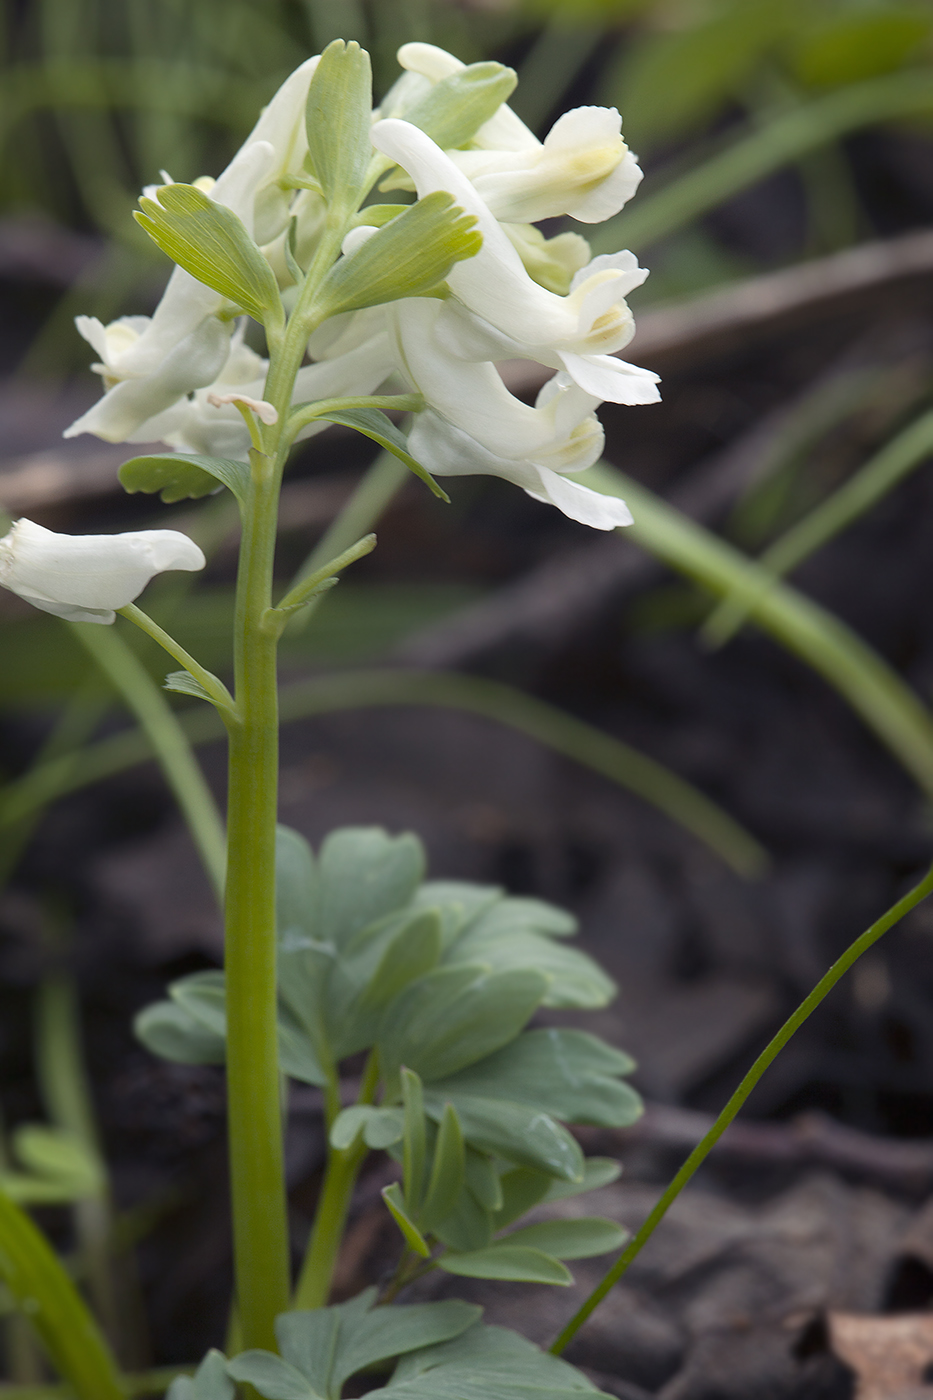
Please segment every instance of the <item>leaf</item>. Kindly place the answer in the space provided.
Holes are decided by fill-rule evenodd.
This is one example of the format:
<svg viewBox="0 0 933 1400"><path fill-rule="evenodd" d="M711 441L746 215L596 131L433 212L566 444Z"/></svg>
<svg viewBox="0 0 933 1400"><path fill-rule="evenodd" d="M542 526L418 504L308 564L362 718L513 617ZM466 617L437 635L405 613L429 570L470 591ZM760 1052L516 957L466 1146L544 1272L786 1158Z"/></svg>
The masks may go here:
<svg viewBox="0 0 933 1400"><path fill-rule="evenodd" d="M331 1379L331 1392L337 1394L350 1376L381 1361L456 1337L477 1321L482 1311L480 1307L455 1299L431 1303L373 1308L364 1315L342 1323Z"/></svg>
<svg viewBox="0 0 933 1400"><path fill-rule="evenodd" d="M589 1033L572 1029L550 1028L528 1031L483 1060L441 1080L431 1080L432 1094L458 1100L461 1095L497 1098L534 1106L564 1121L588 1123L609 1127L629 1126L644 1112L641 1098L633 1088L618 1078L636 1068L630 1057Z"/></svg>
<svg viewBox="0 0 933 1400"><path fill-rule="evenodd" d="M440 956L442 943L440 919L436 911L430 910L406 922L387 947L378 966L365 987L361 999L362 1006L366 1009L384 1007L408 985L431 970L437 963Z"/></svg>
<svg viewBox="0 0 933 1400"><path fill-rule="evenodd" d="M629 1232L611 1220L598 1217L578 1217L539 1222L515 1231L504 1237L509 1244L533 1247L562 1260L584 1258L617 1251L628 1237Z"/></svg>
<svg viewBox="0 0 933 1400"><path fill-rule="evenodd" d="M491 1243L494 1231L492 1215L478 1201L471 1191L465 1189L458 1197L453 1209L433 1226L433 1235L450 1248L459 1251L471 1251L484 1248Z"/></svg>
<svg viewBox="0 0 933 1400"><path fill-rule="evenodd" d="M206 689L199 680L186 670L172 672L167 674L163 683L163 689L175 693L184 694L208 702L216 707L217 701Z"/></svg>
<svg viewBox="0 0 933 1400"><path fill-rule="evenodd" d="M592 1157L586 1159L584 1165L584 1180L579 1183L570 1183L552 1179L547 1193L542 1199L549 1200L561 1199L584 1193L615 1182L622 1175L622 1166L618 1161L608 1158Z"/></svg>
<svg viewBox="0 0 933 1400"><path fill-rule="evenodd" d="M468 1146L465 1153L465 1183L479 1204L489 1211L494 1212L500 1210L503 1204L503 1193L499 1175L494 1168L491 1160L487 1154L479 1152Z"/></svg>
<svg viewBox="0 0 933 1400"><path fill-rule="evenodd" d="M170 985L169 992L174 1002L195 1021L212 1033L225 1045L226 1035L225 977L221 970L211 970L191 975ZM278 1017L278 1045L280 1066L283 1072L301 1081L321 1087L327 1084L328 1078L313 1044L306 1032L291 1016L286 1008L280 1006Z"/></svg>
<svg viewBox="0 0 933 1400"><path fill-rule="evenodd" d="M486 1056L514 1038L540 1004L547 989L546 979L530 969L491 973L481 966L436 968L406 989L387 1007L380 1049L384 1071L388 1079L403 1063L421 1074L426 1082L444 1078Z"/></svg>
<svg viewBox="0 0 933 1400"><path fill-rule="evenodd" d="M493 116L503 102L507 102L517 83L515 71L498 63L487 61L473 64L435 83L427 94L403 113L404 119L423 131L444 150L462 146L471 140L481 126Z"/></svg>
<svg viewBox="0 0 933 1400"><path fill-rule="evenodd" d="M452 1341L417 1351L400 1359L389 1386L367 1393L371 1400L428 1400L555 1400L585 1393L591 1397L600 1394L585 1376L561 1359L541 1350L519 1334L503 1328L486 1326L478 1322Z"/></svg>
<svg viewBox="0 0 933 1400"><path fill-rule="evenodd" d="M24 1211L0 1192L0 1278L19 1307L25 1313L54 1366L75 1396L104 1400L125 1400L125 1388L117 1376L116 1362L91 1313L82 1300L71 1278L44 1236Z"/></svg>
<svg viewBox="0 0 933 1400"><path fill-rule="evenodd" d="M13 1132L13 1148L16 1156L26 1169L42 1177L61 1184L76 1199L97 1195L104 1187L104 1178L100 1163L95 1155L75 1133L65 1129L38 1124L23 1124Z"/></svg>
<svg viewBox="0 0 933 1400"><path fill-rule="evenodd" d="M326 200L349 210L355 208L363 192L364 181L372 152L370 133L372 101L372 84L369 54L356 43L335 39L323 52L309 86L306 110L306 121L310 162Z"/></svg>
<svg viewBox="0 0 933 1400"><path fill-rule="evenodd" d="M319 290L318 305L328 316L424 294L441 284L458 261L477 255L483 241L474 216L466 214L447 192L438 190L415 202L333 265Z"/></svg>
<svg viewBox="0 0 933 1400"><path fill-rule="evenodd" d="M392 917L358 933L335 968L328 987L327 1016L337 1058L349 1055L370 1045L378 1038L383 1021L382 1010L403 988L434 967L440 954L441 940L439 920L435 910Z"/></svg>
<svg viewBox="0 0 933 1400"><path fill-rule="evenodd" d="M445 1099L450 1099L457 1111L466 1141L508 1161L527 1166L571 1182L583 1180L583 1158L579 1146L569 1132L547 1114L531 1106L498 1099L482 1098L445 1092L443 1097L435 1096L432 1086L427 1086L425 1101L427 1112L438 1121L442 1117Z"/></svg>
<svg viewBox="0 0 933 1400"><path fill-rule="evenodd" d="M570 1285L573 1281L572 1275L559 1260L537 1249L524 1246L493 1243L486 1248L467 1253L449 1252L439 1257L438 1265L447 1272L461 1276L504 1280L515 1282L533 1282L564 1286Z"/></svg>
<svg viewBox="0 0 933 1400"><path fill-rule="evenodd" d="M423 877L425 868L424 850L418 838L409 832L392 838L380 827L348 827L332 832L323 842L319 855L320 901L320 924L314 931L316 938L340 948L358 931L408 905Z"/></svg>
<svg viewBox="0 0 933 1400"><path fill-rule="evenodd" d="M227 1372L234 1380L250 1384L269 1400L323 1400L298 1369L274 1354L263 1350L253 1349L240 1354L227 1364Z"/></svg>
<svg viewBox="0 0 933 1400"><path fill-rule="evenodd" d="M436 1224L449 1214L463 1189L465 1176L465 1155L463 1138L456 1112L451 1104L447 1103L436 1140L431 1173L424 1201L419 1217L420 1229L429 1234Z"/></svg>
<svg viewBox="0 0 933 1400"><path fill-rule="evenodd" d="M401 1189L397 1182L382 1189L381 1194L386 1205L396 1222L410 1248L423 1257L430 1257L430 1249L416 1225L408 1213Z"/></svg>
<svg viewBox="0 0 933 1400"><path fill-rule="evenodd" d="M310 1036L292 1017L287 1008L280 1003L278 1009L278 1048L279 1062L282 1072L297 1080L323 1088L329 1083L329 1076L321 1062L321 1058Z"/></svg>
<svg viewBox="0 0 933 1400"><path fill-rule="evenodd" d="M135 1035L153 1054L175 1062L191 1064L223 1064L225 1057L225 1044L222 1037L209 1030L181 1006L171 1001L160 1001L145 1008L134 1017L133 1026Z"/></svg>
<svg viewBox="0 0 933 1400"><path fill-rule="evenodd" d="M223 1353L213 1348L208 1351L193 1377L179 1376L173 1380L166 1393L165 1400L234 1400L235 1389L233 1383L227 1373L227 1361Z"/></svg>
<svg viewBox="0 0 933 1400"><path fill-rule="evenodd" d="M354 1317L369 1308L375 1299L376 1289L366 1289L348 1304L309 1311L292 1311L279 1315L275 1322L275 1333L283 1358L303 1375L314 1391L323 1396L330 1396L332 1392L330 1379L335 1358L342 1318Z"/></svg>
<svg viewBox="0 0 933 1400"><path fill-rule="evenodd" d="M119 479L127 493L143 492L149 494L160 493L162 501L169 504L188 498L199 499L217 490L219 484L227 487L243 505L249 488L249 468L246 462L175 452L134 457L119 468Z"/></svg>
<svg viewBox="0 0 933 1400"><path fill-rule="evenodd" d="M426 1136L422 1084L419 1076L407 1067L403 1067L400 1074L403 1105L403 1178L405 1199L409 1210L418 1216L422 1199L426 1158Z"/></svg>
<svg viewBox="0 0 933 1400"><path fill-rule="evenodd" d="M400 1109L378 1107L367 1105L354 1105L342 1110L333 1122L330 1133L330 1145L337 1150L345 1150L351 1146L361 1131L366 1145L375 1150L383 1150L402 1140L404 1125L403 1113Z"/></svg>
<svg viewBox="0 0 933 1400"><path fill-rule="evenodd" d="M226 1037L225 979L222 970L206 970L175 981L169 987L169 994L173 1001L197 1021L220 1037Z"/></svg>
<svg viewBox="0 0 933 1400"><path fill-rule="evenodd" d="M445 958L446 963L486 961L497 970L531 967L548 978L549 985L543 1004L551 1007L593 1009L605 1006L615 998L617 986L594 960L576 949L567 947L527 930L515 931L505 937L496 937L481 929L469 929Z"/></svg>
<svg viewBox="0 0 933 1400"><path fill-rule="evenodd" d="M213 201L197 187L185 184L169 184L158 188L158 202L145 196L140 199L141 212L135 211L134 217L161 249L196 279L218 292L262 323L270 313L280 319L283 314L277 283L270 266L233 210Z"/></svg>
<svg viewBox="0 0 933 1400"><path fill-rule="evenodd" d="M406 465L411 471L429 487L434 495L448 503L450 498L429 473L407 450L407 439L381 410L370 408L336 409L320 414L316 421L328 421L350 427L368 437L390 452Z"/></svg>

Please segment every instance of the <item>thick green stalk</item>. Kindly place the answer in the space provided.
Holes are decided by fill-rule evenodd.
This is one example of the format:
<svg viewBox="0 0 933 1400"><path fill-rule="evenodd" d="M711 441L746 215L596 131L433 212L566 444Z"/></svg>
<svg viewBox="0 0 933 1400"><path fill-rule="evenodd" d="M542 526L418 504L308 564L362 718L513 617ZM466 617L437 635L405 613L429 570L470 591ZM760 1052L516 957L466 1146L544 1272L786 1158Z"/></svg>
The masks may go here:
<svg viewBox="0 0 933 1400"><path fill-rule="evenodd" d="M933 891L933 865L924 878L864 932L829 969L756 1060L709 1131L689 1156L632 1240L598 1286L559 1335L550 1349L554 1354L560 1354L637 1256L674 1201L738 1113L753 1089L778 1054L801 1026L858 958Z"/></svg>
<svg viewBox="0 0 933 1400"><path fill-rule="evenodd" d="M276 1021L275 853L278 769L278 717L275 634L263 628L263 617L270 605L279 483L271 461L254 452L252 488L244 518L235 625L236 721L230 724L226 909L226 957L228 1122L237 1301L242 1322L244 1347L276 1348L273 1319L289 1305L288 1247Z"/></svg>

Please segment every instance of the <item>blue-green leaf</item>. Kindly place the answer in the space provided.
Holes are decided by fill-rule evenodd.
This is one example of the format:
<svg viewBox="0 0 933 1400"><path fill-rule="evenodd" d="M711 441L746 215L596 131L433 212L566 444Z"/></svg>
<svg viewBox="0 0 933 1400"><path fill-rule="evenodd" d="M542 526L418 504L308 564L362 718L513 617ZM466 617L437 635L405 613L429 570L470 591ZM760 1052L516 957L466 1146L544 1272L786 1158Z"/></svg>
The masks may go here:
<svg viewBox="0 0 933 1400"><path fill-rule="evenodd" d="M370 407L334 409L320 415L318 421L327 421L344 425L370 438L405 464L409 470L427 485L434 495L448 503L450 498L434 479L425 467L414 458L408 450L407 440L383 411Z"/></svg>
<svg viewBox="0 0 933 1400"><path fill-rule="evenodd" d="M516 1282L532 1282L563 1286L569 1286L573 1281L572 1275L558 1259L537 1249L524 1246L494 1242L484 1249L466 1253L449 1252L439 1257L438 1265L447 1272L468 1277L495 1279Z"/></svg>
<svg viewBox="0 0 933 1400"><path fill-rule="evenodd" d="M128 493L143 492L149 494L159 493L164 503L173 503L187 498L199 499L217 490L219 486L227 486L242 505L249 489L249 468L246 463L235 460L172 452L135 457L124 463L119 470L120 482Z"/></svg>
<svg viewBox="0 0 933 1400"><path fill-rule="evenodd" d="M577 1217L540 1222L521 1228L504 1237L503 1242L539 1249L562 1260L592 1257L616 1251L624 1244L629 1232L613 1221L599 1217Z"/></svg>

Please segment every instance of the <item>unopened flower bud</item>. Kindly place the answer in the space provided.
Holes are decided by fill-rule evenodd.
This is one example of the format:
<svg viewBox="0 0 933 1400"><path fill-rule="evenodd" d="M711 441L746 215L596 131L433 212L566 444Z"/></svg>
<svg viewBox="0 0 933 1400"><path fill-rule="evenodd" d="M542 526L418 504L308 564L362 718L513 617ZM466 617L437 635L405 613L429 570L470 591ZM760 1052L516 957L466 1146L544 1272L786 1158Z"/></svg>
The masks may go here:
<svg viewBox="0 0 933 1400"><path fill-rule="evenodd" d="M0 542L0 584L40 609L66 619L107 624L115 620L115 610L131 603L157 573L169 570L197 571L206 565L202 550L186 535L172 530L156 530L107 535L73 536L54 532L26 519L20 519Z"/></svg>

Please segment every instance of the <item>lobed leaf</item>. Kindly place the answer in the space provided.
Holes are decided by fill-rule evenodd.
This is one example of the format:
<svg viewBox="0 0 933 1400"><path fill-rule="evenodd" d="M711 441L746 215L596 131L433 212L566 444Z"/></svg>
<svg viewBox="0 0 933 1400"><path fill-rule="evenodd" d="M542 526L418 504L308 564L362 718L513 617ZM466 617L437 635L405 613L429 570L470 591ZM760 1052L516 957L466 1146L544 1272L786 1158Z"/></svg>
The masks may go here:
<svg viewBox="0 0 933 1400"><path fill-rule="evenodd" d="M382 226L351 252L338 260L325 278L319 294L319 304L326 309L328 316L424 294L439 286L457 262L476 255L482 244L482 235L476 227L476 217L466 214L446 191L435 191L407 207L405 211Z"/></svg>
<svg viewBox="0 0 933 1400"><path fill-rule="evenodd" d="M426 95L402 114L404 119L422 130L443 149L460 147L471 141L480 127L494 115L503 102L507 102L518 81L515 71L496 62L488 61L473 64L435 83Z"/></svg>
<svg viewBox="0 0 933 1400"><path fill-rule="evenodd" d="M630 1233L612 1220L596 1217L579 1217L539 1222L517 1230L503 1238L511 1245L521 1245L539 1249L562 1260L591 1257L616 1251L624 1244Z"/></svg>
<svg viewBox="0 0 933 1400"><path fill-rule="evenodd" d="M222 1064L225 1058L225 1044L223 1038L208 1029L181 1006L171 1001L160 1001L145 1008L136 1015L133 1022L134 1035L154 1054L174 1062L193 1064Z"/></svg>
<svg viewBox="0 0 933 1400"><path fill-rule="evenodd" d="M382 1189L381 1194L384 1201L402 1233L408 1246L418 1254L426 1258L430 1257L431 1250L409 1212L399 1184L396 1182Z"/></svg>
<svg viewBox="0 0 933 1400"><path fill-rule="evenodd" d="M249 485L249 469L246 463L233 460L177 453L164 453L133 458L123 464L119 471L119 480L128 493L143 492L149 494L160 493L162 501L169 504L185 499L199 499L217 490L218 484L228 487L241 503L245 500Z"/></svg>
<svg viewBox="0 0 933 1400"><path fill-rule="evenodd" d="M403 1063L421 1074L426 1082L444 1078L494 1052L515 1037L541 1003L547 990L547 980L532 968L493 972L478 964L435 969L404 990L387 1008L380 1048L384 1073L389 1081Z"/></svg>
<svg viewBox="0 0 933 1400"><path fill-rule="evenodd" d="M336 39L324 49L309 86L306 109L306 122L310 163L326 200L349 209L355 208L363 192L365 177L372 153L370 134L372 103L372 81L369 54L356 43Z"/></svg>
<svg viewBox="0 0 933 1400"><path fill-rule="evenodd" d="M449 497L425 468L408 452L406 439L382 410L369 408L336 409L320 414L318 420L341 424L361 433L377 443L405 464L411 472L426 484L435 496L449 503Z"/></svg>
<svg viewBox="0 0 933 1400"><path fill-rule="evenodd" d="M525 1032L485 1059L443 1079L431 1080L432 1095L450 1097L455 1102L463 1095L502 1099L530 1105L565 1121L587 1123L610 1127L628 1126L640 1117L644 1107L636 1091L618 1078L636 1068L633 1059L586 1032L565 1028L546 1028Z"/></svg>
<svg viewBox="0 0 933 1400"><path fill-rule="evenodd" d="M141 210L134 213L136 219L157 245L192 276L221 294L261 323L271 314L281 319L283 312L275 275L239 217L230 209L212 200L194 185L169 184L158 188L158 202L145 196L140 199Z"/></svg>

